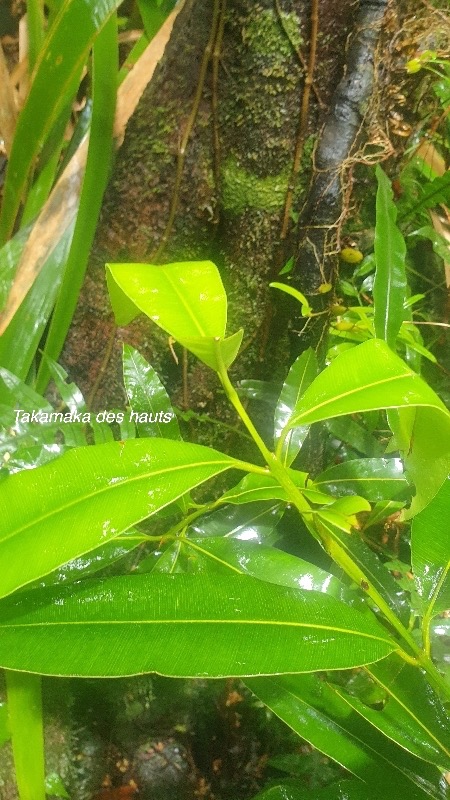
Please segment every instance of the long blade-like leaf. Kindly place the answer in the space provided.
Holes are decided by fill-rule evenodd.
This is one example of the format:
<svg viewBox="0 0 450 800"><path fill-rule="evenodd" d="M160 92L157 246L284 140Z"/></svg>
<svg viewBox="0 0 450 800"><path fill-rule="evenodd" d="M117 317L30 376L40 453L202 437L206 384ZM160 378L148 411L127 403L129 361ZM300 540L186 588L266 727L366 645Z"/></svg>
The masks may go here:
<svg viewBox="0 0 450 800"><path fill-rule="evenodd" d="M109 175L113 146L113 130L116 102L116 84L112 77L117 71L118 64L117 45L117 18L114 13L107 21L94 42L92 57L92 94L93 103L87 159L74 232L62 282L52 317L45 345L44 353L54 359L59 357L76 306L78 295L82 285L100 211L102 199ZM50 377L47 361L43 360L40 366L37 382L37 389L44 391Z"/></svg>
<svg viewBox="0 0 450 800"><path fill-rule="evenodd" d="M369 458L367 459L355 459L331 466L323 473L315 478L313 486L320 491L328 492L336 496L352 494L359 494L374 502L391 499L406 491L408 486L400 459L396 458Z"/></svg>
<svg viewBox="0 0 450 800"><path fill-rule="evenodd" d="M397 445L401 451L407 468L416 487L416 495L408 515L418 513L435 495L450 471L450 414L433 390L379 339L373 339L340 354L313 382L301 399L290 421L291 427L308 424L330 418L379 409L399 409L402 417L407 414L409 426L403 426L403 434Z"/></svg>
<svg viewBox="0 0 450 800"><path fill-rule="evenodd" d="M6 566L0 574L0 597L50 572L65 563L104 544L134 524L161 509L204 481L239 463L231 458L207 447L162 439L144 439L109 443L94 447L78 448L36 470L26 470L6 478L0 485L0 514L2 521L0 536L0 560Z"/></svg>
<svg viewBox="0 0 450 800"><path fill-rule="evenodd" d="M68 100L67 91L73 84L75 76L80 75L90 47L97 34L119 4L119 0L104 0L93 5L91 0L65 0L46 38L45 45L40 55L27 101L19 117L7 171L3 195L2 214L0 218L0 242L4 243L10 234L19 209L28 176L41 146Z"/></svg>
<svg viewBox="0 0 450 800"><path fill-rule="evenodd" d="M450 770L450 731L448 714L439 699L421 671L404 661L395 653L378 665L372 665L366 669L369 674L386 694L385 706L380 711L361 704L354 698L347 698L354 708L387 736L410 752L427 761Z"/></svg>
<svg viewBox="0 0 450 800"><path fill-rule="evenodd" d="M412 565L416 589L423 606L423 610L429 619L441 612L450 608L450 532L449 528L450 506L450 480L446 480L439 492L427 508L420 513L414 520L412 525L411 546Z"/></svg>
<svg viewBox="0 0 450 800"><path fill-rule="evenodd" d="M274 678L259 678L245 681L257 696L303 738L370 786L376 786L381 796L393 800L423 800L430 797L436 800L444 800L446 791L439 786L439 771L407 753L377 731L366 721L362 719L325 683L314 676L303 675Z"/></svg>
<svg viewBox="0 0 450 800"><path fill-rule="evenodd" d="M279 397L274 416L274 437L276 442L289 419L299 400L317 375L318 368L317 357L314 351L310 348L300 355L291 367ZM297 428L290 430L283 444L282 453L282 459L286 466L290 466L298 453L308 433L308 426L303 428Z"/></svg>
<svg viewBox="0 0 450 800"><path fill-rule="evenodd" d="M376 271L373 289L374 305L374 322L376 335L385 341L395 350L396 338L404 318L404 312L403 307L407 283L405 266L406 248L403 236L396 224L397 211L393 198L393 193L390 182L379 164L376 169L378 188L376 199L376 220L374 249L375 253Z"/></svg>
<svg viewBox="0 0 450 800"><path fill-rule="evenodd" d="M291 589L244 576L216 577L188 575L142 574L99 580L86 580L66 588L40 589L8 598L0 603L0 666L46 674L90 676L113 676L152 672L181 677L210 677L270 674L346 668L368 663L387 655L398 645L371 615L363 614L325 594Z"/></svg>

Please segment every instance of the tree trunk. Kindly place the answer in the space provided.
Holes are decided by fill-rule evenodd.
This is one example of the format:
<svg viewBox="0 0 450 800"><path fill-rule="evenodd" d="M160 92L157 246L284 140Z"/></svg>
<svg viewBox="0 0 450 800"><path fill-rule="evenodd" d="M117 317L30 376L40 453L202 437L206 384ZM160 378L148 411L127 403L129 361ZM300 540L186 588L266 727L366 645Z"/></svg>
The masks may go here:
<svg viewBox="0 0 450 800"><path fill-rule="evenodd" d="M62 361L85 392L96 382L95 407L124 405L120 368L121 342L126 341L138 347L169 383L178 406L187 401L194 409L211 410L215 403L216 378L193 360L189 362L188 383L182 392L182 368L176 365L164 336L143 319L116 333L112 344L114 325L105 289L105 262L128 261L163 262L211 259L219 266L229 297L229 331L245 328L245 348L234 369L238 376L260 374L282 379L289 348L284 325L270 323L275 307L268 285L293 250L293 226L290 220L286 239L279 243L299 128L302 95L305 90L305 70L299 58L307 59L311 24L309 3L299 0L215 0L205 6L204 0L190 0L179 16L165 56L128 127L103 208L102 219L89 271ZM347 40L355 8L354 0L341 0L337 24L334 2L320 0L318 49L299 174L295 180L293 211L298 213L305 201L311 173L311 159L323 116L317 97L325 108L341 78ZM199 96L198 112L187 145L179 191L174 198L180 143L192 118L197 91ZM165 227L176 203L175 221L162 251ZM202 62L208 49L212 50L203 85L199 85ZM216 36L210 34L218 21ZM109 358L108 343L113 347Z"/></svg>

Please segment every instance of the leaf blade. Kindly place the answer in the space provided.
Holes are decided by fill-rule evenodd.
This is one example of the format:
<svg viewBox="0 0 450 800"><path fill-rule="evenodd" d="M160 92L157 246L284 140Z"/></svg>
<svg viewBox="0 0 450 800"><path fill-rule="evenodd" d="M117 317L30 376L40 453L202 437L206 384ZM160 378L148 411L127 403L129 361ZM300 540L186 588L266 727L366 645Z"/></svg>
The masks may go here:
<svg viewBox="0 0 450 800"><path fill-rule="evenodd" d="M376 219L374 248L375 252L376 269L373 289L374 305L374 323L376 335L385 341L395 351L396 338L402 324L404 316L404 303L407 283L405 266L406 246L403 236L396 224L397 210L393 200L393 193L390 182L381 167L377 164L376 171L378 186L376 198Z"/></svg>
<svg viewBox="0 0 450 800"><path fill-rule="evenodd" d="M292 589L241 576L223 578L189 575L143 574L98 580L87 580L65 588L41 589L4 599L0 604L0 664L16 669L47 674L109 676L156 672L170 676L189 677L261 674L333 668L364 663L386 656L397 644L374 619L324 594Z"/></svg>
<svg viewBox="0 0 450 800"><path fill-rule="evenodd" d="M161 439L140 439L75 449L35 470L26 470L6 478L0 486L0 507L3 518L3 527L0 536L0 554L11 567L0 576L0 596L4 596L29 582L45 575L72 559L102 545L128 528L179 498L195 486L235 465L234 459L202 446Z"/></svg>

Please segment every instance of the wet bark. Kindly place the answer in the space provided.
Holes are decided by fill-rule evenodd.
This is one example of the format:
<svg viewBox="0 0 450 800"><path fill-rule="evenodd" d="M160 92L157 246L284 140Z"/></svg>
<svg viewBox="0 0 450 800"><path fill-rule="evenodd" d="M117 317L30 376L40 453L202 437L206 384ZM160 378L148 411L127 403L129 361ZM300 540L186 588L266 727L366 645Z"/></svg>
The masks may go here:
<svg viewBox="0 0 450 800"><path fill-rule="evenodd" d="M388 4L386 0L361 0L347 53L345 72L334 91L329 109L326 115L314 159L314 174L307 200L300 217L298 228L298 241L294 269L288 279L291 285L307 295L318 295L314 309L324 312L327 300L320 297L320 287L327 284L334 285L337 271L336 231L343 215L345 166L352 153L364 138L363 122L374 87L374 59L384 15ZM325 315L309 327L308 335L304 335L304 324L297 304L293 309L291 324L291 357L296 357L307 345L317 347L328 321Z"/></svg>

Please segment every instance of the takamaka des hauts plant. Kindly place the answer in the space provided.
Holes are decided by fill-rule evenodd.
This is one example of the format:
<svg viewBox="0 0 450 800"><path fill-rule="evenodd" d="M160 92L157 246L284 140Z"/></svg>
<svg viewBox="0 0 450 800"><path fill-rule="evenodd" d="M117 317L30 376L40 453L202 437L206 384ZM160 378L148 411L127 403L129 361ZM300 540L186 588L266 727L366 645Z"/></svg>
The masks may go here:
<svg viewBox="0 0 450 800"><path fill-rule="evenodd" d="M443 773L450 768L450 745L445 709L450 687L432 659L434 617L448 607L450 547L440 513L448 504L450 416L436 394L378 337L340 353L318 376L313 352L303 353L290 369L276 407L273 448L263 442L227 373L238 352L243 332L226 335L227 300L217 268L208 261L154 266L146 264L108 265L108 284L118 323L124 325L141 311L218 374L223 389L260 453L258 464L182 440L176 420L160 425L156 436L76 448L38 468L6 476L0 490L3 522L0 547L7 568L0 577L0 665L6 670L12 742L21 798L44 798L39 675L102 677L154 672L179 677L241 676L262 701L303 737L346 768L356 778L327 788L327 798L398 797L407 790L412 798L446 798ZM291 466L312 423L387 408L395 438L396 454L335 464L313 480ZM297 509L306 528L339 568L342 580L308 562L268 545L256 527L254 540L230 536L226 521L229 508L237 508L250 518L254 507L283 509L287 504ZM412 601L358 532L358 516L398 499L404 518L415 516L412 543L414 582ZM106 564L132 541L157 542L161 556L149 555L137 572L103 579L72 569L67 586L59 585L60 569L78 557L103 547ZM144 411L170 411L169 401L154 371L135 350L127 347L124 354L125 383L133 412L146 435ZM209 502L192 502L190 494L198 485L233 468L245 474L236 486ZM134 526L165 508L174 511L167 529L155 536ZM260 795L268 798L305 796L290 779ZM408 508L408 475L413 475L415 493ZM376 708L369 700L375 686L378 691ZM30 743L26 725L33 725L34 737Z"/></svg>

